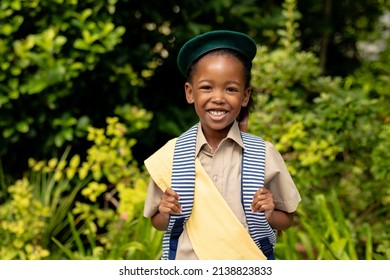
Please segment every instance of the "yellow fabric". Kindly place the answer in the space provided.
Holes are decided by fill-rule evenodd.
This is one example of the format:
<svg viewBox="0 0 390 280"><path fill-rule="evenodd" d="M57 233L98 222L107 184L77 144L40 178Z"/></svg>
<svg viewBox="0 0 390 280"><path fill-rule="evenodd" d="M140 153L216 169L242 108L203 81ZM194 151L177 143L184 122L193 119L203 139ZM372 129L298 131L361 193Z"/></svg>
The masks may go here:
<svg viewBox="0 0 390 280"><path fill-rule="evenodd" d="M213 184L210 178L203 169L198 158L195 162L196 168L196 183L193 209L190 217L186 224L190 240L199 259L205 260L228 259L239 259L243 260L247 259L267 259L256 245L244 227L239 221Z"/></svg>
<svg viewBox="0 0 390 280"><path fill-rule="evenodd" d="M171 140L161 148L155 153L144 161L146 167L150 175L159 188L164 192L168 188L170 188L171 182L172 169L173 161L173 156L176 140L176 138Z"/></svg>
<svg viewBox="0 0 390 280"><path fill-rule="evenodd" d="M186 228L192 245L196 254L200 260L250 260L258 259L261 260L267 259L254 242L247 231L234 214L226 202L220 194L207 174L201 165L200 161L196 158L195 162L196 174L194 199L194 203L191 215L186 224ZM169 142L152 156L144 162L151 176L157 185L164 191L170 187L172 169L173 155L176 139Z"/></svg>

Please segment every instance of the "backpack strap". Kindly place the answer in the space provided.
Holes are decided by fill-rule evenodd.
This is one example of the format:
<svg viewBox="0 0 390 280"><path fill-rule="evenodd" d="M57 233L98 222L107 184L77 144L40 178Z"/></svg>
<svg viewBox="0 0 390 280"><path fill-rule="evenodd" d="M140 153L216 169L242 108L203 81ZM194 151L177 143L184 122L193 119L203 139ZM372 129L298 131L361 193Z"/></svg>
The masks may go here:
<svg viewBox="0 0 390 280"><path fill-rule="evenodd" d="M162 259L169 260L175 259L179 237L182 233L186 222L191 214L194 200L195 172L195 161L196 139L198 124L197 124L185 132L177 139L173 158L171 187L179 194L182 207L182 214L178 215L170 215L167 229L164 234L163 239L163 252ZM265 144L264 140L257 136L248 133L240 132L245 146L242 159L242 203L247 221L249 231L252 238L257 245L269 259L274 259L273 248L276 241L276 235L274 231L267 222L264 212L253 212L251 209L251 204L255 193L259 188L264 187L265 161Z"/></svg>
<svg viewBox="0 0 390 280"><path fill-rule="evenodd" d="M251 209L251 205L254 195L258 189L264 187L265 173L265 141L260 137L247 133L241 132L241 134L245 147L242 158L242 181L241 185L242 189L242 203L247 221L249 231L256 244L263 252L267 257L269 259L273 257L273 248L276 241L276 235L266 219L264 212L253 212Z"/></svg>
<svg viewBox="0 0 390 280"><path fill-rule="evenodd" d="M162 259L168 259L175 260L176 255L178 240L183 231L185 222L188 220L192 210L194 197L195 175L195 160L196 140L198 124L196 124L180 136L177 140L175 146L175 150L173 158L171 188L179 194L182 208L182 213L178 215L170 215L168 226L164 234L162 248L163 246L163 252Z"/></svg>

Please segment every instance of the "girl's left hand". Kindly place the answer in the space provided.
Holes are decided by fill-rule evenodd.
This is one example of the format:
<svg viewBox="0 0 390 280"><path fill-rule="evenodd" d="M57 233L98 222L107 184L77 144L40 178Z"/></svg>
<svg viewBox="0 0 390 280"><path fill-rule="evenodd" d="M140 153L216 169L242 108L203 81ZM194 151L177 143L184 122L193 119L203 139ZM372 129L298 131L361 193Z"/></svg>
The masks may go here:
<svg viewBox="0 0 390 280"><path fill-rule="evenodd" d="M269 221L270 221L272 214L274 210L275 206L272 193L267 189L265 188L260 188L255 194L253 198L253 201L251 205L252 211L259 212L265 212L265 216L268 222Z"/></svg>

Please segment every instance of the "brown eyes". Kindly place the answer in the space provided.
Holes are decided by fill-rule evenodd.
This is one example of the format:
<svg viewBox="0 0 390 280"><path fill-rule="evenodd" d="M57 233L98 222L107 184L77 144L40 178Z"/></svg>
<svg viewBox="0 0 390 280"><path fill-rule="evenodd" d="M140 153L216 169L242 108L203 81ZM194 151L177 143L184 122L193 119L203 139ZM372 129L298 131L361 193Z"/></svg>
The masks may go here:
<svg viewBox="0 0 390 280"><path fill-rule="evenodd" d="M227 91L232 92L237 92L240 91L236 88L228 88Z"/></svg>
<svg viewBox="0 0 390 280"><path fill-rule="evenodd" d="M240 91L238 89L233 87L228 87L230 88L226 88L225 91L229 93L233 93L238 92ZM206 91L211 91L214 89L210 86L203 86L199 88L201 89L199 90Z"/></svg>

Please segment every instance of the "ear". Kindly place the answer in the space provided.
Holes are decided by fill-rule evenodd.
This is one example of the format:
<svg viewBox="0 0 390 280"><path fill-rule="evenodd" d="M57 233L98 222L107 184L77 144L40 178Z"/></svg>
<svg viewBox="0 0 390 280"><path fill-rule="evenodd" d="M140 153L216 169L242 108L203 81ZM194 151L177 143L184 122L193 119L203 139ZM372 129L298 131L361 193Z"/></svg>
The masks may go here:
<svg viewBox="0 0 390 280"><path fill-rule="evenodd" d="M185 85L185 89L186 99L189 104L195 103L194 102L193 93L193 89L191 84L188 82L186 82Z"/></svg>
<svg viewBox="0 0 390 280"><path fill-rule="evenodd" d="M243 97L241 105L242 107L246 107L247 106L250 99L251 93L252 92L251 88L247 88L244 92L244 97Z"/></svg>

